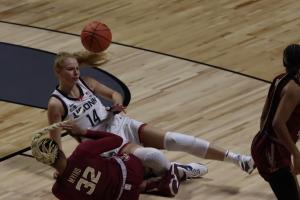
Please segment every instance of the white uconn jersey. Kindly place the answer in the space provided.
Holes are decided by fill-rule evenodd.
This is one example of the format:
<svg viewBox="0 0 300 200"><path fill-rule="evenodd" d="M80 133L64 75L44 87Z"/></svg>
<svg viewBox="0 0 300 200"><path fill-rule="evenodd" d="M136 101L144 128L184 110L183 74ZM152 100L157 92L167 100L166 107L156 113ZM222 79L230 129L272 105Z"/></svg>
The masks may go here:
<svg viewBox="0 0 300 200"><path fill-rule="evenodd" d="M52 96L56 97L62 101L65 111L64 119L76 119L75 123L81 127L81 128L94 130L111 132L111 133L119 135L123 138L123 145L129 142L134 143L141 145L139 137L139 129L143 123L123 115L119 114L114 115L110 120L105 120L108 116L108 112L105 108L100 99L96 96L93 93L85 84L80 78L77 82L77 85L80 91L81 97L77 99L68 97L65 95L58 89L54 90ZM117 152L121 147L113 150ZM83 112L80 110L83 109Z"/></svg>
<svg viewBox="0 0 300 200"><path fill-rule="evenodd" d="M85 84L80 78L76 83L80 91L81 97L77 99L78 98L72 98L67 96L63 94L63 92L58 89L54 90L51 96L53 96L61 100L63 104L65 110L65 114L63 117L66 119L77 119L76 122L81 128L95 130L105 130L104 124L100 122L107 118L108 113L105 108L100 99L96 97L93 93ZM83 112L80 110L83 109Z"/></svg>

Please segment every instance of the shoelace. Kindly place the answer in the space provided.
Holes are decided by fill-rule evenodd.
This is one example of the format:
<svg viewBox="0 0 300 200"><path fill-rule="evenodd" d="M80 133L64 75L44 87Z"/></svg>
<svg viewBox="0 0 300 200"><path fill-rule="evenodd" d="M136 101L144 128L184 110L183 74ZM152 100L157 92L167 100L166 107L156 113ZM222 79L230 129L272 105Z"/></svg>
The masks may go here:
<svg viewBox="0 0 300 200"><path fill-rule="evenodd" d="M192 168L194 169L190 169L186 170L189 171L193 174L191 175L196 175L202 172L201 171L200 169L196 169Z"/></svg>

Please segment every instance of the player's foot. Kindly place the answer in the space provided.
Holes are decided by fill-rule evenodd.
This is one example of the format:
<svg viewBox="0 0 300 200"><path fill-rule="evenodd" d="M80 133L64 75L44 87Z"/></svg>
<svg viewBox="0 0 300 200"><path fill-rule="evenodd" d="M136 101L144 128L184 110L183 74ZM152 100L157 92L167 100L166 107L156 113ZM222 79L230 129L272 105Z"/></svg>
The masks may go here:
<svg viewBox="0 0 300 200"><path fill-rule="evenodd" d="M171 194L169 195L174 196L178 193L180 182L180 178L178 169L176 165L172 165L169 170L167 174L166 181L165 185L164 186L167 192L167 194Z"/></svg>
<svg viewBox="0 0 300 200"><path fill-rule="evenodd" d="M196 178L202 177L203 176L208 173L208 169L206 165L200 163L196 163L182 164L174 162L172 165L177 165L178 169L178 170L182 170L184 173L185 177L182 177L181 180Z"/></svg>
<svg viewBox="0 0 300 200"><path fill-rule="evenodd" d="M176 165L171 165L171 167L170 168L162 178L152 178L150 181L149 179L146 187L145 192L145 193L150 194L161 195L159 196L174 197L178 192L178 191L180 183L180 178L178 170Z"/></svg>
<svg viewBox="0 0 300 200"><path fill-rule="evenodd" d="M242 155L238 155L238 163L241 169L249 174L251 174L255 168L255 165L253 160L251 156Z"/></svg>

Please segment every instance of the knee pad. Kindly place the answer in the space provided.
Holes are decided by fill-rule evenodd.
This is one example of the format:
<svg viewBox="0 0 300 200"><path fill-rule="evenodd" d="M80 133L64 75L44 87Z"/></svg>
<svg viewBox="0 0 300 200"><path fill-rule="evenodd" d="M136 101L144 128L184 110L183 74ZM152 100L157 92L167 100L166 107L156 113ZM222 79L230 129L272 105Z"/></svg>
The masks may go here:
<svg viewBox="0 0 300 200"><path fill-rule="evenodd" d="M200 139L193 136L188 135L174 132L167 132L164 139L164 145L165 149L175 151L181 151L189 153L196 156L204 158L206 154L209 147L209 142L205 140Z"/></svg>
<svg viewBox="0 0 300 200"><path fill-rule="evenodd" d="M132 153L136 156L141 160L144 166L151 169L155 175L160 175L164 174L164 172L170 168L170 162L160 150L154 148L148 147L142 147L138 148Z"/></svg>

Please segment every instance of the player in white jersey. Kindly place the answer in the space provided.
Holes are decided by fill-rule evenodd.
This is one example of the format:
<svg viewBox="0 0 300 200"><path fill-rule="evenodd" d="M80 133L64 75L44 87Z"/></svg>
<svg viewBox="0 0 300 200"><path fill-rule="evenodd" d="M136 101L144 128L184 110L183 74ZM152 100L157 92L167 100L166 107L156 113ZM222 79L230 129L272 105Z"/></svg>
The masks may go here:
<svg viewBox="0 0 300 200"><path fill-rule="evenodd" d="M93 94L93 93L84 82L80 77L76 83L79 90L80 95L79 99L74 98L66 96L59 88L55 89L51 96L60 100L64 107L65 112L63 116L63 120L68 119L72 119L76 121L76 125L84 129L112 132L113 133L118 133L123 139L123 146L128 143L140 144L138 134L138 130L144 123L129 118L124 115L118 114L112 115L111 111L108 111L108 108L104 106L99 98ZM83 138L75 138L78 139L85 139ZM83 112L81 111L83 108Z"/></svg>
<svg viewBox="0 0 300 200"><path fill-rule="evenodd" d="M105 107L102 103L100 99L96 97L93 93L85 84L80 78L76 83L79 90L80 95L79 99L70 97L64 94L59 88L55 89L51 96L59 99L63 105L65 113L64 114L63 119L67 118L76 120L76 122L79 126L87 129L98 130L104 130L106 129L103 123L100 123L108 118L108 113ZM81 112L84 116L84 117L80 115ZM83 114L81 111L83 108Z"/></svg>
<svg viewBox="0 0 300 200"><path fill-rule="evenodd" d="M237 165L244 171L251 173L254 168L252 157L234 153L209 143L208 141L185 134L174 132L168 132L152 126L127 117L121 114L111 115L111 112L106 111L105 108L99 99L95 100L94 94L102 97L111 101L114 109L122 108L123 98L119 93L102 84L90 77L80 77L79 65L85 63L93 65L103 59L102 54L92 54L87 52L81 53L71 53L63 52L58 54L54 65L54 69L59 81L59 85L48 103L48 118L50 124L60 121L65 117L71 118L74 117L78 118L79 106L83 107L85 110L79 120L74 121L82 128L105 130L122 136L125 143L129 141L133 144L123 145L123 151L134 154L142 161L144 165L150 168L155 168L157 174L170 168L171 163L165 159L164 155L156 149L163 149L175 151L182 151L203 158L224 161L228 161ZM190 165L182 167L188 178L201 176L207 172L207 168L203 165L199 165L193 163ZM60 130L58 129L51 132L50 135L61 147ZM63 128L72 132L74 127L70 125Z"/></svg>

